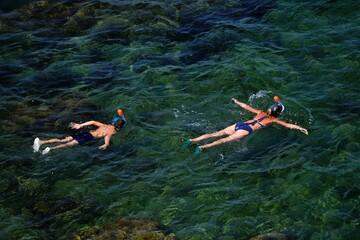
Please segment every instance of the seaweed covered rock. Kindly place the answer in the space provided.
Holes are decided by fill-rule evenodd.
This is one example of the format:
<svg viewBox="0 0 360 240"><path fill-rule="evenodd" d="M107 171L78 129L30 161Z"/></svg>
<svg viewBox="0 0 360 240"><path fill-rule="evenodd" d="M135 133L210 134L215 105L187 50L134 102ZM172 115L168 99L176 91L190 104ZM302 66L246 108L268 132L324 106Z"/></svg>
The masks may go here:
<svg viewBox="0 0 360 240"><path fill-rule="evenodd" d="M176 239L175 235L164 230L158 222L149 219L133 218L123 218L109 224L99 227L95 227L85 231L75 234L71 236L65 236L59 239L63 240L67 239L76 240L83 240L87 239L96 240L121 240L125 239L148 240L174 240Z"/></svg>
<svg viewBox="0 0 360 240"><path fill-rule="evenodd" d="M2 17L8 21L13 22L13 24L20 22L30 22L33 24L26 24L25 28L36 29L40 29L46 26L46 30L43 34L50 32L53 34L60 33L72 36L81 34L85 31L93 26L97 21L95 17L96 15L96 10L102 8L102 4L98 3L88 4L84 4L84 1L66 1L58 2L42 0L40 1L36 1L22 7L11 13L3 14ZM19 25L19 27L24 27L23 25Z"/></svg>
<svg viewBox="0 0 360 240"><path fill-rule="evenodd" d="M31 133L33 130L38 132L44 130L48 131L48 129L43 129L45 125L50 124L49 128L53 128L53 127L66 129L67 124L74 119L92 119L97 117L98 108L94 105L86 101L85 96L78 95L71 93L53 93L52 99L48 100L45 100L38 97L36 99L32 98L24 98L23 100L8 102L3 105L4 112L3 115L4 119L12 119L4 123L0 128L0 130L4 131L8 133L17 131L22 134ZM34 95L39 93L39 89L33 89L31 90ZM63 86L67 84L66 80L60 81ZM38 80L40 85L42 83ZM46 79L43 80L45 83Z"/></svg>
<svg viewBox="0 0 360 240"><path fill-rule="evenodd" d="M97 204L90 200L76 201L69 199L63 198L65 199L57 199L53 200L47 199L39 199L33 202L33 205L31 211L33 215L33 221L35 222L40 226L46 228L50 228L62 226L68 222L75 221L82 223L93 220L93 219L97 214Z"/></svg>

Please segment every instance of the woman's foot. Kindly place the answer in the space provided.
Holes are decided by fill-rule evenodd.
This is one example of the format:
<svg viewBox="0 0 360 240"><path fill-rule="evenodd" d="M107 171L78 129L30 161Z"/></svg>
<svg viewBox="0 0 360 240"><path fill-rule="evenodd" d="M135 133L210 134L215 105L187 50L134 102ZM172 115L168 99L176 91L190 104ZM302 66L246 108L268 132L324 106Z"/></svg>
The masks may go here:
<svg viewBox="0 0 360 240"><path fill-rule="evenodd" d="M185 148L188 148L192 143L190 139L187 139L184 145Z"/></svg>
<svg viewBox="0 0 360 240"><path fill-rule="evenodd" d="M199 156L200 155L202 150L200 146L197 146L194 153L195 156Z"/></svg>

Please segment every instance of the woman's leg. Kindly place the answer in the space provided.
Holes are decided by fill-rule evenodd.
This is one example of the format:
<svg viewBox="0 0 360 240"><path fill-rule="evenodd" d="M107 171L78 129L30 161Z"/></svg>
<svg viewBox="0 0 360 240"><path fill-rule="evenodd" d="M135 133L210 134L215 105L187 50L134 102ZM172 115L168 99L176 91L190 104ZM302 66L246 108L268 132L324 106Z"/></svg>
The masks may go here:
<svg viewBox="0 0 360 240"><path fill-rule="evenodd" d="M215 146L232 141L243 138L249 134L249 132L245 130L239 130L229 136L225 138L220 139L211 143L199 146L200 150L202 150L206 148L209 148Z"/></svg>
<svg viewBox="0 0 360 240"><path fill-rule="evenodd" d="M232 125L224 129L214 133L211 133L205 134L193 139L190 139L191 143L195 143L205 139L211 138L218 137L225 135L231 135L235 133L235 124Z"/></svg>

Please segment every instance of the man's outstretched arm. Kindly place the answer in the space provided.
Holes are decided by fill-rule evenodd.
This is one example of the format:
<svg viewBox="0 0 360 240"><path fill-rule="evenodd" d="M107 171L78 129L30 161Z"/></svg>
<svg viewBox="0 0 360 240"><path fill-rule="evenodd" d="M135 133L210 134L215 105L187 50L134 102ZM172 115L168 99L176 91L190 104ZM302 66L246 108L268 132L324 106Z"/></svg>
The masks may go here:
<svg viewBox="0 0 360 240"><path fill-rule="evenodd" d="M86 126L89 126L93 125L99 127L103 125L104 124L96 121L89 121L84 123L79 124L77 123L73 123L71 124L71 128L75 129L79 129Z"/></svg>

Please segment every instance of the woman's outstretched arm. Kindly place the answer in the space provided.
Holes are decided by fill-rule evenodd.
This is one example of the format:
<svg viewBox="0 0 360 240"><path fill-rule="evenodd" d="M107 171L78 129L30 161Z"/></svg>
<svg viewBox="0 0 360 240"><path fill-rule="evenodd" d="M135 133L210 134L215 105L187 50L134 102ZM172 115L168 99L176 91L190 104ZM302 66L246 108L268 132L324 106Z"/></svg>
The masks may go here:
<svg viewBox="0 0 360 240"><path fill-rule="evenodd" d="M238 105L246 110L247 110L256 114L258 114L263 111L254 108L244 103L240 102L237 99L233 98L231 100Z"/></svg>
<svg viewBox="0 0 360 240"><path fill-rule="evenodd" d="M295 129L300 131L307 135L308 135L308 133L307 129L306 129L294 124L287 123L283 121L278 119L274 119L273 122L276 123L277 123L281 125L291 129Z"/></svg>

